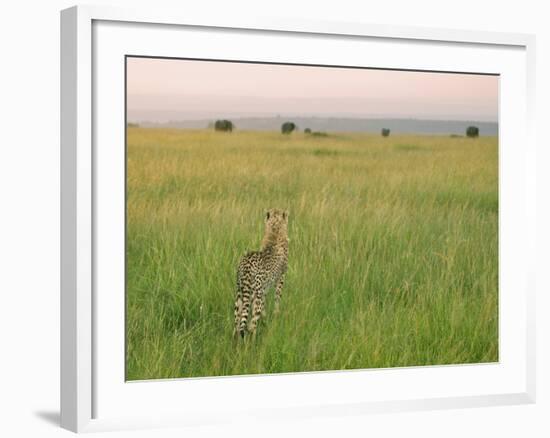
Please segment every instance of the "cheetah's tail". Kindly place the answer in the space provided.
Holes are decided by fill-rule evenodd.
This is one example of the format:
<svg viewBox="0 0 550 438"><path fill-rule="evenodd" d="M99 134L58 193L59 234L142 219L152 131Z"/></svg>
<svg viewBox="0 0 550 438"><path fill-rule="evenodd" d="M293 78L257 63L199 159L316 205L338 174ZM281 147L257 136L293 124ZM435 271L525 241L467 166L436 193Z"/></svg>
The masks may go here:
<svg viewBox="0 0 550 438"><path fill-rule="evenodd" d="M242 284L238 291L237 295L237 299L235 305L235 334L241 335L239 336L243 339L246 334L247 330L247 323L249 315L251 300L251 288L246 284Z"/></svg>

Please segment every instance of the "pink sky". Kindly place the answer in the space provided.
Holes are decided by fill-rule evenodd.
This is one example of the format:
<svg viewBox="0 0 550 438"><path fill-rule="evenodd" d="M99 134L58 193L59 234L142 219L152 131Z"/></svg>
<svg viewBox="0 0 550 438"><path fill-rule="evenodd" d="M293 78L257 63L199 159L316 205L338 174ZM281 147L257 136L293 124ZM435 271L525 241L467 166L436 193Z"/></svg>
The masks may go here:
<svg viewBox="0 0 550 438"><path fill-rule="evenodd" d="M296 66L168 59L127 58L128 120L159 121L212 118L220 115L235 117L290 115L310 116L402 118L498 121L498 76L481 75Z"/></svg>

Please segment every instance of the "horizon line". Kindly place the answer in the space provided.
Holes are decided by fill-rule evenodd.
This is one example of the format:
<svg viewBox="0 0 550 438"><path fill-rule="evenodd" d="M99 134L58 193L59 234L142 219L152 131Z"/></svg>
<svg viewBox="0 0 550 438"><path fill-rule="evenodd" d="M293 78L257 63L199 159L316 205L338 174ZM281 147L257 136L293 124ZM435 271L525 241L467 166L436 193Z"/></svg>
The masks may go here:
<svg viewBox="0 0 550 438"><path fill-rule="evenodd" d="M275 119L296 118L319 119L332 119L355 120L388 120L411 121L449 122L465 122L488 123L498 124L500 120L484 120L473 118L463 118L459 119L451 118L445 118L439 119L433 118L411 117L379 116L312 116L290 115L255 116L234 116L222 115L218 117L208 117L190 118L172 119L164 121L153 120L147 119L127 118L128 122L156 123L158 124L178 122L193 122L212 121L231 118L235 120L244 119Z"/></svg>

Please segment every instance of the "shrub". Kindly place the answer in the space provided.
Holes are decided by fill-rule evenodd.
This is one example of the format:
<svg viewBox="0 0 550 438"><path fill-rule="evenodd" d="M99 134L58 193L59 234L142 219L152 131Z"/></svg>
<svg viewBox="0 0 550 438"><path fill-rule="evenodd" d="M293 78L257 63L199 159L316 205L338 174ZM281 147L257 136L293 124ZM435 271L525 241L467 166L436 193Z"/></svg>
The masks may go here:
<svg viewBox="0 0 550 438"><path fill-rule="evenodd" d="M469 126L466 130L466 136L471 138L475 138L479 136L479 128L475 126Z"/></svg>
<svg viewBox="0 0 550 438"><path fill-rule="evenodd" d="M311 133L312 136L319 137L327 137L328 135L328 134L324 132L315 131Z"/></svg>
<svg viewBox="0 0 550 438"><path fill-rule="evenodd" d="M226 132L230 132L234 129L234 125L231 121L227 120L223 119L225 120L216 120L215 124L214 125L214 129L217 131Z"/></svg>
<svg viewBox="0 0 550 438"><path fill-rule="evenodd" d="M383 128L381 131L381 135L384 137L388 137L390 134L390 129L386 128Z"/></svg>
<svg viewBox="0 0 550 438"><path fill-rule="evenodd" d="M296 130L297 126L292 122L286 122L282 124L281 128L281 132L284 134L289 134L295 130Z"/></svg>
<svg viewBox="0 0 550 438"><path fill-rule="evenodd" d="M310 128L305 128L304 131L305 134L311 134L312 132Z"/></svg>
<svg viewBox="0 0 550 438"><path fill-rule="evenodd" d="M128 122L127 125L128 128L135 128L139 127L139 124L137 123Z"/></svg>

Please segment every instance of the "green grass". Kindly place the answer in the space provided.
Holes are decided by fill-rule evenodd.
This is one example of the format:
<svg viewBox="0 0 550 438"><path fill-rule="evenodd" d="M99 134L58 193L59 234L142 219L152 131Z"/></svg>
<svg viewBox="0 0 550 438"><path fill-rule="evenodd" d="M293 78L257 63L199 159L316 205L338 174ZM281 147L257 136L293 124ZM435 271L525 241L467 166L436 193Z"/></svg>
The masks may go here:
<svg viewBox="0 0 550 438"><path fill-rule="evenodd" d="M273 132L236 132L229 134L206 131L128 128L127 211L127 379L142 379L489 362L498 361L498 145L495 137L473 139L438 136L389 136L339 133L322 139L294 132L291 136ZM269 294L266 319L261 322L256 339L238 343L232 339L236 265L242 254L260 246L265 210L272 207L289 209L289 266L279 315L273 315L273 293Z"/></svg>

